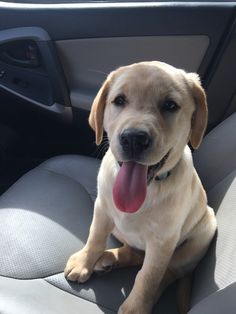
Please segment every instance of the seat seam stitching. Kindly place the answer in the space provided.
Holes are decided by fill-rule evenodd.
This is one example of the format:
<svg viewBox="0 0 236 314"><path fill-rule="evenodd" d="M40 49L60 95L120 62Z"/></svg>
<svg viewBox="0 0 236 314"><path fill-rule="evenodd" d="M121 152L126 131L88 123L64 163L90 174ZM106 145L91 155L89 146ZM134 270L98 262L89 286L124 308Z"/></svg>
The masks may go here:
<svg viewBox="0 0 236 314"><path fill-rule="evenodd" d="M103 305L104 304L97 303L84 297L82 297L76 294L69 292L65 290L60 287L57 286L51 282L46 279L48 278L41 278L45 280L44 281L53 286L65 292L66 293L68 293L72 295L80 298L88 302L90 302L94 304L102 307L115 313L116 312L115 310Z"/></svg>
<svg viewBox="0 0 236 314"><path fill-rule="evenodd" d="M41 170L47 171L58 176L61 176L72 181L81 186L82 186L85 191L86 191L90 198L93 203L94 203L94 202L90 194L90 193L86 187L79 181L78 181L71 177L67 175L59 173L50 169L46 167L43 168L43 166Z"/></svg>

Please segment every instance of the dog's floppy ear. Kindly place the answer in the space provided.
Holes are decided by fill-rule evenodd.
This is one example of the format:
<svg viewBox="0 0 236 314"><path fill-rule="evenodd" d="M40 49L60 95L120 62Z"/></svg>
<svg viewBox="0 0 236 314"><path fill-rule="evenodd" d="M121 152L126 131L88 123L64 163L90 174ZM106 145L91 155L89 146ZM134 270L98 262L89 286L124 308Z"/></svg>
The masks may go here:
<svg viewBox="0 0 236 314"><path fill-rule="evenodd" d="M190 142L193 148L197 149L201 143L204 134L207 126L208 117L208 113L206 95L203 88L202 88L199 76L195 73L189 73L187 74L193 96L195 103L196 108L194 113L192 117L191 127Z"/></svg>
<svg viewBox="0 0 236 314"><path fill-rule="evenodd" d="M89 123L91 127L95 132L96 136L96 143L98 146L101 142L103 137L103 119L106 101L107 95L109 90L110 82L110 76L108 76L108 77L98 92L93 102L90 113L89 118Z"/></svg>

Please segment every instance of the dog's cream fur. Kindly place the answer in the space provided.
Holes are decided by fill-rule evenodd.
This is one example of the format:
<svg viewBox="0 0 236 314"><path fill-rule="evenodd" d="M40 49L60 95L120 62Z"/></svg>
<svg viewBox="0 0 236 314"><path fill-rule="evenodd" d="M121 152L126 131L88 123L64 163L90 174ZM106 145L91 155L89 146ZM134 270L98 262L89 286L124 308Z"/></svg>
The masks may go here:
<svg viewBox="0 0 236 314"><path fill-rule="evenodd" d="M207 206L207 198L198 176L194 168L190 150L187 145L189 139L194 149L200 145L207 123L207 109L206 98L197 75L193 73L188 73L161 62L143 62L120 68L110 74L98 93L93 103L89 121L96 134L97 145L101 142L104 128L108 136L110 147L103 159L98 176L98 194L95 204L93 220L91 226L88 240L84 248L70 257L65 269L65 276L70 280L82 282L86 281L94 270L106 270L108 266L119 267L142 264L142 269L138 272L132 291L120 308L119 313L145 314L151 312L152 307L165 287L174 280L192 271L196 265L205 253L214 235L216 228L216 220L212 209ZM115 207L112 196L112 188L120 167L117 161L125 161L122 155L122 151L119 141L119 136L125 128L134 128L147 131L152 137L152 145L138 162L148 165L156 164L169 152L166 162L156 175L170 170L170 176L161 181L153 180L148 186L146 199L138 211L131 214L120 211ZM105 251L107 238L112 233L124 243L124 247ZM175 101L180 108L175 112L161 112L161 105L168 99ZM114 104L114 98L121 94L126 96L127 102L124 106L119 107ZM145 256L138 251L145 251Z"/></svg>

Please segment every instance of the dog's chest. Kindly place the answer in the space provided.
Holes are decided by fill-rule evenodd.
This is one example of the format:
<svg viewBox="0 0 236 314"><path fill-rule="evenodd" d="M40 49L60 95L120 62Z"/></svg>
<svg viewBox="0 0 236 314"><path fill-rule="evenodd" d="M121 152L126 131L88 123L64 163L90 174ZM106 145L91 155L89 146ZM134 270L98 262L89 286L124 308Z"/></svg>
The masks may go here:
<svg viewBox="0 0 236 314"><path fill-rule="evenodd" d="M133 219L129 219L129 217L117 217L121 215L119 215L113 214L113 218L115 226L113 233L121 242L125 242L126 243L130 246L134 248L136 248L140 250L145 250L146 239L145 238L145 233L142 232L141 228Z"/></svg>
<svg viewBox="0 0 236 314"><path fill-rule="evenodd" d="M110 200L110 208L109 213L112 217L113 221L115 225L115 230L114 235L120 240L128 244L132 247L136 248L140 250L145 250L146 245L150 238L151 237L155 238L156 236L158 239L163 232L163 220L160 216L158 205L158 201L155 208L152 208L151 203L147 198L143 205L138 212L130 214L119 211L113 204L112 206L112 200Z"/></svg>
<svg viewBox="0 0 236 314"><path fill-rule="evenodd" d="M106 155L106 163L103 162L98 177L99 197L106 206L103 208L112 219L115 226L113 234L122 242L129 244L130 246L141 250L145 250L146 244L149 241L150 237L155 237L160 238L163 233L167 231L168 227L164 218L166 215L163 216L162 204L161 197L156 198L154 191L156 188L149 186L148 189L146 198L141 208L135 213L130 214L122 212L115 207L112 194L112 188L120 166L115 167L114 160L109 160L110 156ZM169 224L169 218L168 220L168 226ZM165 212L167 214L166 209Z"/></svg>

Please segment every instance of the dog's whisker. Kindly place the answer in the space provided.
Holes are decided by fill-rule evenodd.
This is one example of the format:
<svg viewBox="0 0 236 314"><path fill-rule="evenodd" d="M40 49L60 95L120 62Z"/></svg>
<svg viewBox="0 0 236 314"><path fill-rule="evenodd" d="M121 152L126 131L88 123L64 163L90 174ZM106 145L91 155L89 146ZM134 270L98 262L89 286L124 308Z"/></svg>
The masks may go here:
<svg viewBox="0 0 236 314"><path fill-rule="evenodd" d="M92 69L88 69L88 71L100 74L102 74L106 76L109 74L100 70Z"/></svg>
<svg viewBox="0 0 236 314"><path fill-rule="evenodd" d="M104 140L97 148L95 154L96 154L98 159L105 154L105 153L109 147L109 143L108 139L104 139Z"/></svg>

